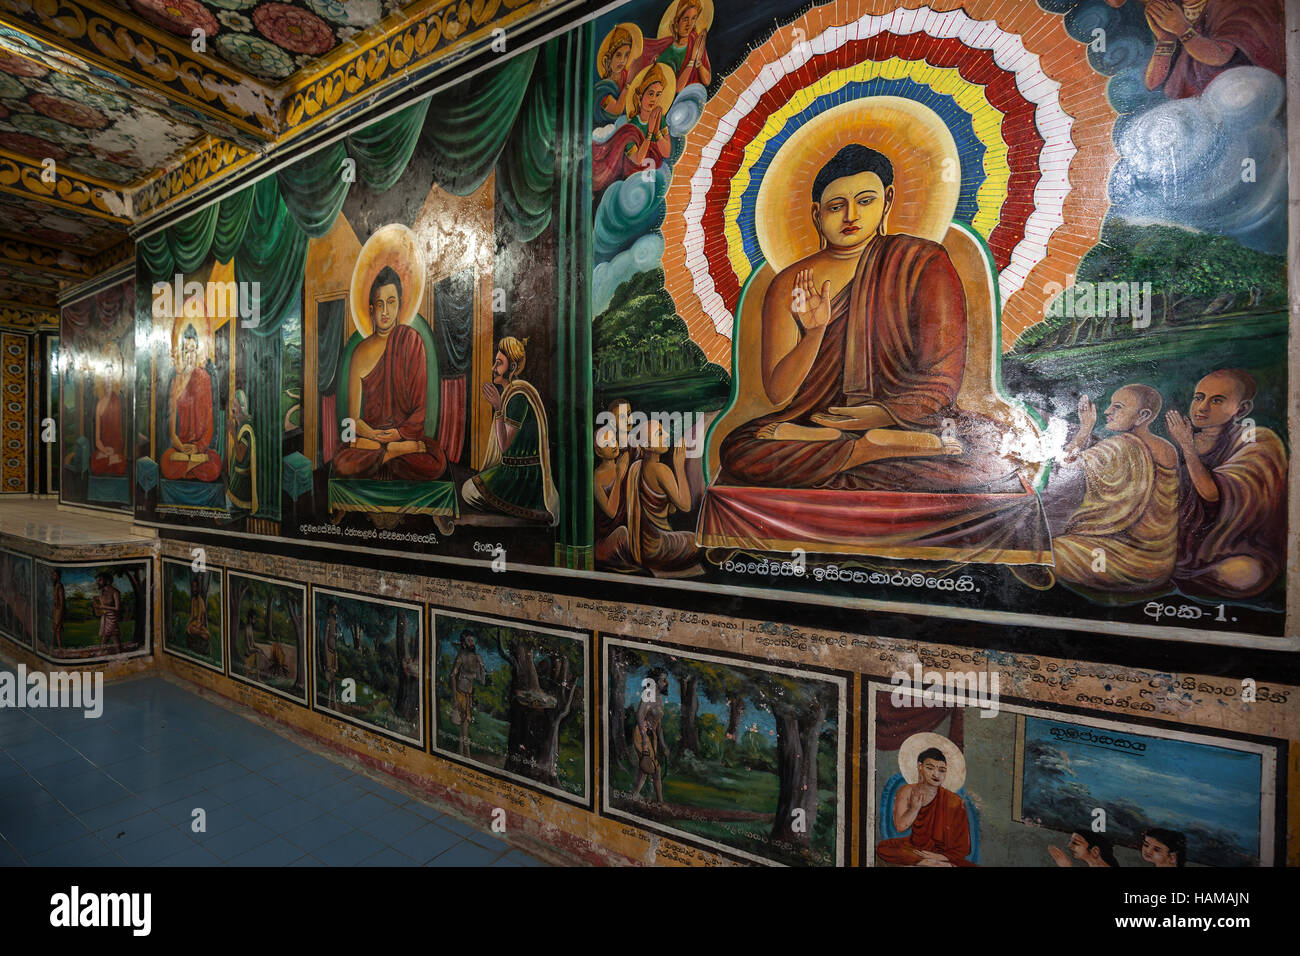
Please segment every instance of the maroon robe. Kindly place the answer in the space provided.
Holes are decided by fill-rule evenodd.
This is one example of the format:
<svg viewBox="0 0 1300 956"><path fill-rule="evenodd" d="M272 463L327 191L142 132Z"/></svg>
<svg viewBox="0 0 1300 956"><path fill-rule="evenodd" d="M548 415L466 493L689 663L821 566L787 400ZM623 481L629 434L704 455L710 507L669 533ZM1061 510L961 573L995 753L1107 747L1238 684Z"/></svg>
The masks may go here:
<svg viewBox="0 0 1300 956"><path fill-rule="evenodd" d="M1237 598L1253 596L1269 588L1285 563L1287 523L1286 509L1287 457L1283 444L1269 428L1255 428L1254 441L1248 442L1240 425L1227 426L1216 443L1200 460L1210 472L1219 491L1218 501L1208 502L1197 493L1184 469L1181 476L1178 551L1174 580L1187 593ZM1265 574L1259 584L1247 593L1234 593L1213 579L1213 567L1233 556L1249 557L1259 561Z"/></svg>
<svg viewBox="0 0 1300 956"><path fill-rule="evenodd" d="M1217 67L1197 61L1179 44L1164 87L1165 95L1171 99L1199 96L1213 79L1226 70L1240 66L1253 65L1267 69L1285 78L1285 41L1281 0L1210 0L1192 26L1199 34L1209 39L1233 45L1237 50L1228 62Z"/></svg>
<svg viewBox="0 0 1300 956"><path fill-rule="evenodd" d="M863 253L852 282L836 296L817 356L795 397L786 408L743 425L725 438L720 449L724 483L787 488L829 488L855 490L1023 492L1017 463L1001 456L1001 428L989 418L954 408L964 372L967 334L965 297L961 282L943 246L917 237L895 234L876 238ZM881 460L843 471L861 432L849 432L834 441L763 440L755 433L768 423L789 422L818 428L810 415L833 407L870 404L883 406L899 426L938 434L949 419L966 450L963 455Z"/></svg>
<svg viewBox="0 0 1300 956"><path fill-rule="evenodd" d="M446 469L446 456L436 441L425 434L427 360L423 341L415 330L408 326L399 324L389 333L383 354L373 369L361 380L362 394L361 418L374 430L397 429L401 440L424 441L426 451L402 455L382 465L384 449L366 449L349 446L340 450L333 459L334 476L340 478L375 478L409 480L431 480L441 477Z"/></svg>
<svg viewBox="0 0 1300 956"><path fill-rule="evenodd" d="M167 449L161 457L160 468L163 477L169 480L193 480L205 482L215 481L220 476L222 464L219 455L209 447L213 436L213 399L211 381L206 371L196 367L191 373L184 391L178 396L176 412L175 433L181 443L195 445L203 460L191 468L189 461L174 448Z"/></svg>
<svg viewBox="0 0 1300 956"><path fill-rule="evenodd" d="M123 406L121 396L115 392L109 395L104 412L99 420L99 442L118 455L118 460L112 463L110 453L103 451L96 451L91 461L90 470L93 475L121 476L126 474L126 462L124 456L125 441L123 421Z"/></svg>

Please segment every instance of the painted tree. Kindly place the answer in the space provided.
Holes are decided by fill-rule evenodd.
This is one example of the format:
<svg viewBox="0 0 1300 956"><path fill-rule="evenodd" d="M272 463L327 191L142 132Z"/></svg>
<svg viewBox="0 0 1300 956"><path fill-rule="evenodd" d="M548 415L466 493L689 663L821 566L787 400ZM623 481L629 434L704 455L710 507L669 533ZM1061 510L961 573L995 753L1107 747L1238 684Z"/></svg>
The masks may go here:
<svg viewBox="0 0 1300 956"><path fill-rule="evenodd" d="M511 676L509 702L506 770L552 786L558 786L558 757L560 728L571 715L581 682L580 666L571 666L570 655L559 639L523 629L498 627L493 629L500 655L510 669Z"/></svg>
<svg viewBox="0 0 1300 956"><path fill-rule="evenodd" d="M628 675L637 670L650 667L647 654L618 645L610 645L608 652L609 667L608 706L608 717L610 757L617 764L635 766L636 761L630 747L626 732L626 716L627 712L626 687Z"/></svg>
<svg viewBox="0 0 1300 956"><path fill-rule="evenodd" d="M755 702L774 716L776 724L777 751L778 799L771 834L772 840L800 847L810 846L818 809L818 757L820 736L828 715L836 705L838 689L830 682L798 679L770 672L747 672L746 683Z"/></svg>

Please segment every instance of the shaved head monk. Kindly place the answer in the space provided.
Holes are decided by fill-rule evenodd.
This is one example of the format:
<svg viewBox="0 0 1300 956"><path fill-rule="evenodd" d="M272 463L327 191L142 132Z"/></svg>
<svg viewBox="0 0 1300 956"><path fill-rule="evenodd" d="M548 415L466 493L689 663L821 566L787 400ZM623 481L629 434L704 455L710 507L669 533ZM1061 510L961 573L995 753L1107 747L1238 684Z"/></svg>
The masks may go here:
<svg viewBox="0 0 1300 956"><path fill-rule="evenodd" d="M1117 388L1103 414L1111 436L1093 443L1092 432L1097 420L1097 409L1085 395L1079 401L1080 430L1066 450L1061 477L1069 484L1071 465L1078 469L1083 483L1083 499L1065 524L1064 533L1053 539L1055 575L1065 581L1107 591L1139 592L1166 584L1174 571L1177 543L1178 495L1178 454L1172 445L1149 430L1163 406L1160 394L1151 386L1135 383Z"/></svg>
<svg viewBox="0 0 1300 956"><path fill-rule="evenodd" d="M1287 519L1286 510L1287 452L1275 433L1245 420L1253 408L1257 387L1254 377L1242 369L1222 369L1210 373L1196 385L1187 418L1172 410L1166 418L1168 430L1183 457L1178 560L1174 578L1180 589L1189 594L1234 598L1257 596L1273 584L1285 561Z"/></svg>
<svg viewBox="0 0 1300 956"><path fill-rule="evenodd" d="M400 278L390 266L379 271L371 285L369 304L373 332L356 347L350 363L347 415L355 421L355 440L336 454L333 465L336 478L384 478L404 480L430 480L439 478L446 470L446 458L439 444L425 435L426 395L428 368L424 344L416 330L397 321L402 309L402 288Z"/></svg>
<svg viewBox="0 0 1300 956"><path fill-rule="evenodd" d="M853 143L840 150L816 175L811 196L811 214L823 247L778 273L767 290L762 309L762 383L767 398L779 410L744 424L727 436L720 447L724 483L785 488L933 491L1020 490L1016 465L1000 455L1001 432L991 420L954 407L963 378L967 345L966 302L961 281L942 245L922 238L885 232L886 218L895 200L894 167L882 153Z"/></svg>

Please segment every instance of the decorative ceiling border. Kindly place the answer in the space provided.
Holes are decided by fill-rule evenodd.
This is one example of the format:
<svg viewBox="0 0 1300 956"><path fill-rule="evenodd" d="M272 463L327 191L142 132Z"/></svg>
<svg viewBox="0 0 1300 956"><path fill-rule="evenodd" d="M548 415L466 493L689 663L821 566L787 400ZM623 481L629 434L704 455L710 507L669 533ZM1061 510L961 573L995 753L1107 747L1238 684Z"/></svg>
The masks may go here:
<svg viewBox="0 0 1300 956"><path fill-rule="evenodd" d="M184 153L178 164L138 188L132 195L132 211L137 220L148 216L184 195L192 195L197 190L209 187L260 158L259 154L213 137L208 137Z"/></svg>
<svg viewBox="0 0 1300 956"><path fill-rule="evenodd" d="M450 0L424 0L406 8L403 26L359 46L296 83L292 78L281 88L280 123L287 136L298 136L358 98L375 94L382 86L412 70L422 69L503 29L528 19L530 27L541 20L544 12L551 9L553 15L581 3L565 3L561 0L477 0L472 4ZM507 33L505 52L511 52Z"/></svg>
<svg viewBox="0 0 1300 956"><path fill-rule="evenodd" d="M55 165L53 182L45 181L46 168L31 159L0 147L0 191L23 197L116 223L128 225L132 222L130 202L126 193L101 180L66 171L65 167Z"/></svg>
<svg viewBox="0 0 1300 956"><path fill-rule="evenodd" d="M189 44L145 23L128 25L117 22L123 12L93 0L0 0L0 12L22 23L14 28L65 53L72 53L133 83L157 92L223 127L216 131L249 145L271 141L280 130L275 96L267 87L216 59L191 55ZM197 115L187 121L198 122Z"/></svg>
<svg viewBox="0 0 1300 956"><path fill-rule="evenodd" d="M85 274L93 276L98 275L119 266L129 264L134 269L135 257L135 244L133 240L127 239L83 260L85 267Z"/></svg>
<svg viewBox="0 0 1300 956"><path fill-rule="evenodd" d="M57 301L60 308L128 279L133 279L135 275L135 263L133 258L130 262L124 262L95 273L88 278L83 277L82 281L67 286L59 292Z"/></svg>
<svg viewBox="0 0 1300 956"><path fill-rule="evenodd" d="M48 272L64 278L79 280L86 278L86 260L74 253L59 248L7 237L0 237L0 265L8 265L22 268L38 266Z"/></svg>
<svg viewBox="0 0 1300 956"><path fill-rule="evenodd" d="M27 331L47 329L57 330L59 326L59 317L57 312L23 306L12 306L0 303L0 327Z"/></svg>

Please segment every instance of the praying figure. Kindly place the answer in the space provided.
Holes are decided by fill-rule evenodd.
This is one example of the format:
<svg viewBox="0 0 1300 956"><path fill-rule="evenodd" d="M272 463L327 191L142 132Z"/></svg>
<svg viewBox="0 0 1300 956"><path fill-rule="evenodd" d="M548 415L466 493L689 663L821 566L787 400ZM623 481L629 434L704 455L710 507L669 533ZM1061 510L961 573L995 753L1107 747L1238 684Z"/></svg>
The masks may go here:
<svg viewBox="0 0 1300 956"><path fill-rule="evenodd" d="M917 757L915 782L902 785L894 796L892 822L896 830L907 831L907 835L880 841L876 849L878 861L891 865L937 867L975 866L967 859L972 848L969 824L965 803L961 796L943 786L948 770L948 759L942 749L931 747L922 751Z"/></svg>
<svg viewBox="0 0 1300 956"><path fill-rule="evenodd" d="M491 372L492 382L483 384L483 397L494 410L487 451L481 471L462 485L463 499L473 507L552 525L558 522L558 494L552 476L546 414L540 395L532 385L521 378L526 362L526 341L508 336L499 341Z"/></svg>
<svg viewBox="0 0 1300 956"><path fill-rule="evenodd" d="M349 368L347 415L355 422L355 439L333 457L334 476L340 478L373 478L421 481L438 479L448 466L441 446L426 434L428 367L424 343L416 329L397 321L402 312L403 294L401 279L393 267L386 266L375 275L369 291L369 313L373 331L354 349Z"/></svg>
<svg viewBox="0 0 1300 956"><path fill-rule="evenodd" d="M954 406L965 370L967 339L966 300L962 282L942 245L922 238L885 232L885 222L895 198L893 165L887 157L860 144L849 144L824 165L813 182L811 213L823 246L775 275L761 307L762 386L775 410L728 433L720 448L724 484L777 487L930 492L1023 490L1016 463L1001 454L1002 429L989 418Z"/></svg>
<svg viewBox="0 0 1300 956"><path fill-rule="evenodd" d="M186 626L186 632L191 644L201 647L206 647L210 639L210 631L208 625L208 613L206 595L203 590L200 575L193 572L190 577L190 606L189 619Z"/></svg>
<svg viewBox="0 0 1300 956"><path fill-rule="evenodd" d="M668 35L646 41L642 60L663 63L671 68L676 81L676 89L680 90L689 84L696 83L707 86L712 80L711 66L705 48L707 28L696 29L703 7L701 0L677 0Z"/></svg>
<svg viewBox="0 0 1300 956"><path fill-rule="evenodd" d="M1159 393L1149 386L1135 383L1116 389L1105 412L1106 427L1113 435L1093 443L1092 436L1098 412L1086 395L1079 402L1080 429L1065 452L1061 478L1081 480L1084 498L1065 524L1063 534L1053 537L1054 573L1060 580L1106 591L1146 591L1167 583L1174 571L1178 533L1178 455L1173 446L1149 431L1163 404Z"/></svg>
<svg viewBox="0 0 1300 956"><path fill-rule="evenodd" d="M1247 417L1253 408L1257 387L1254 377L1244 370L1232 368L1213 371L1197 384L1189 410L1190 419L1173 410L1166 417L1168 431L1182 453L1178 557L1173 580L1187 594L1241 599L1259 595L1271 586L1285 564L1287 536L1287 452L1277 435L1268 428L1257 427Z"/></svg>
<svg viewBox="0 0 1300 956"><path fill-rule="evenodd" d="M665 114L673 99L675 89L669 69L662 64L652 63L633 79L626 108L627 122L617 127L608 139L593 144L592 157L593 192L599 193L615 182L637 173L649 174L663 165L672 156L672 142L665 118Z"/></svg>
<svg viewBox="0 0 1300 956"><path fill-rule="evenodd" d="M163 477L170 480L215 481L221 473L222 463L219 455L210 448L214 430L213 411L213 394L211 378L202 364L204 359L195 322L183 313L180 319L183 326L174 358L176 369L170 386L168 400L171 445L161 456L160 470Z"/></svg>
<svg viewBox="0 0 1300 956"><path fill-rule="evenodd" d="M594 102L602 124L612 123L625 112L630 86L632 62L639 56L643 41L640 31L635 24L624 23L617 25L605 36L597 55L597 72L601 79L596 83Z"/></svg>
<svg viewBox="0 0 1300 956"><path fill-rule="evenodd" d="M1285 78L1283 13L1281 0L1146 0L1146 20L1155 38L1155 49L1146 72L1147 88L1153 90L1163 87L1166 96L1171 99L1199 96L1218 75L1234 67L1252 65L1267 69ZM1122 7L1127 0L1105 0L1112 7Z"/></svg>

